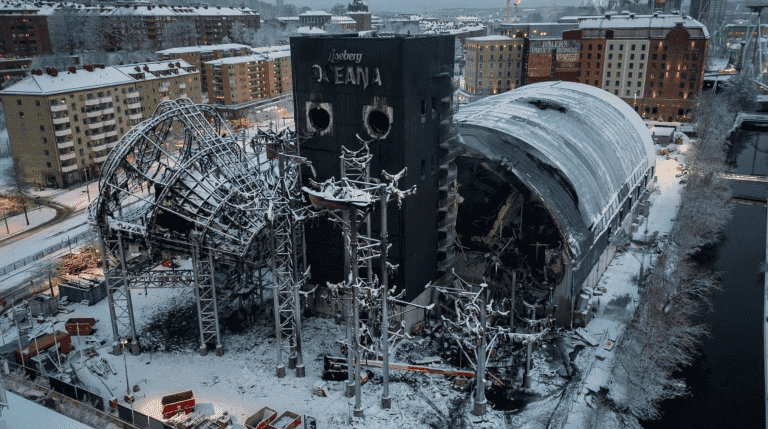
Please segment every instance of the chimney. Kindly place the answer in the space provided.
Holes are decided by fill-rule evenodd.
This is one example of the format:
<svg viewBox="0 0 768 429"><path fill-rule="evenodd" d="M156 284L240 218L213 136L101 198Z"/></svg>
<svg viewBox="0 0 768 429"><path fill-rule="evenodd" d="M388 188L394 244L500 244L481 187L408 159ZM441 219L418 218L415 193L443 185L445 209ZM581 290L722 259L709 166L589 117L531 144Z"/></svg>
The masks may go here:
<svg viewBox="0 0 768 429"><path fill-rule="evenodd" d="M652 16L654 17L652 18L658 18L659 16L659 12L654 12Z"/></svg>
<svg viewBox="0 0 768 429"><path fill-rule="evenodd" d="M168 63L168 67L171 68L175 67L173 66L175 65L171 62L172 63Z"/></svg>
<svg viewBox="0 0 768 429"><path fill-rule="evenodd" d="M77 68L73 66L70 66L68 69L70 73L75 74L77 70Z"/></svg>
<svg viewBox="0 0 768 429"><path fill-rule="evenodd" d="M634 13L630 13L629 15L630 19L634 19L636 18L636 14Z"/></svg>
<svg viewBox="0 0 768 429"><path fill-rule="evenodd" d="M46 67L46 73L54 77L56 77L58 73L57 69L53 67Z"/></svg>
<svg viewBox="0 0 768 429"><path fill-rule="evenodd" d="M135 71L140 72L141 70L142 69L138 66L136 66L134 67Z"/></svg>
<svg viewBox="0 0 768 429"><path fill-rule="evenodd" d="M611 14L609 13L605 13L605 19L606 19L610 20L611 18Z"/></svg>
<svg viewBox="0 0 768 429"><path fill-rule="evenodd" d="M180 68L181 66L179 62L174 63L177 65L175 66Z"/></svg>
<svg viewBox="0 0 768 429"><path fill-rule="evenodd" d="M105 65L103 64L98 64L96 65L95 66L95 67L101 69L105 69Z"/></svg>
<svg viewBox="0 0 768 429"><path fill-rule="evenodd" d="M121 61L120 63L119 61L119 65L121 66L125 64Z"/></svg>
<svg viewBox="0 0 768 429"><path fill-rule="evenodd" d="M33 69L32 72L33 75L41 76L43 73L44 72L40 69Z"/></svg>
<svg viewBox="0 0 768 429"><path fill-rule="evenodd" d="M149 68L148 65L144 65L143 68L144 71L149 72Z"/></svg>
<svg viewBox="0 0 768 429"><path fill-rule="evenodd" d="M84 65L83 68L84 69L90 72L93 72L94 68L93 65L87 64L89 65Z"/></svg>

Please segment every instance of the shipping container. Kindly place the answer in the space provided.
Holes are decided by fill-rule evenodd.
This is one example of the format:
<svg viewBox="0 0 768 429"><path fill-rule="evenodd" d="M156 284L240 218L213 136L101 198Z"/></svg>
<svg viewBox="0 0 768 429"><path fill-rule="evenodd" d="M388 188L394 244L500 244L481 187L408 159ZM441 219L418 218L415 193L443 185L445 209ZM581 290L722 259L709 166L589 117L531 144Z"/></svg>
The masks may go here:
<svg viewBox="0 0 768 429"><path fill-rule="evenodd" d="M194 410L195 402L193 391L188 391L166 396L161 399L163 418L168 419L180 412L187 414Z"/></svg>
<svg viewBox="0 0 768 429"><path fill-rule="evenodd" d="M97 321L93 318L69 318L65 323L65 328L68 333L73 336L82 335L91 335L93 328Z"/></svg>
<svg viewBox="0 0 768 429"><path fill-rule="evenodd" d="M255 414L251 416L246 420L245 425L245 429L266 429L268 424L272 422L277 415L276 411L268 407L264 407Z"/></svg>
<svg viewBox="0 0 768 429"><path fill-rule="evenodd" d="M38 351L44 351L58 344L61 354L68 354L72 349L70 335L64 332L57 331L54 338L54 334L48 334L37 339L37 342L33 341L20 349L16 349L14 353L16 358L17 363L29 366L29 359L34 356L37 355ZM24 359L22 363L22 355Z"/></svg>

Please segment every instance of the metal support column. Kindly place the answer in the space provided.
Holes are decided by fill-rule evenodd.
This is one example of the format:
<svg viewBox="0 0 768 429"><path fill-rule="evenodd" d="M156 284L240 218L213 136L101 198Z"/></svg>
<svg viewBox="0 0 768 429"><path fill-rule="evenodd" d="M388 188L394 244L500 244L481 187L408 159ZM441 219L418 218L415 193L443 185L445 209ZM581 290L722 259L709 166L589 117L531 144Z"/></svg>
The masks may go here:
<svg viewBox="0 0 768 429"><path fill-rule="evenodd" d="M389 392L389 332L388 297L389 292L388 281L389 274L387 265L388 241L387 218L387 203L388 197L386 189L387 185L381 184L379 188L381 204L381 283L382 309L382 324L383 372L383 391L381 400L382 408L387 409L391 408L391 400Z"/></svg>
<svg viewBox="0 0 768 429"><path fill-rule="evenodd" d="M201 303L201 291L199 275L199 247L196 245L192 253L193 259L193 275L194 287L198 317L200 340L200 355L203 356L207 355L207 347L205 341L202 312Z"/></svg>
<svg viewBox="0 0 768 429"><path fill-rule="evenodd" d="M123 287L121 292L122 294L122 299L119 298L114 301L116 305L124 304L122 315L118 314L116 319L118 325L123 324L122 329L117 331L122 339L132 339L131 352L134 356L140 354L140 348L136 334L135 323L132 306L132 303L128 279L128 274L125 255L125 249L122 242L122 234L118 231L118 247ZM127 316L127 325L125 320Z"/></svg>
<svg viewBox="0 0 768 429"><path fill-rule="evenodd" d="M487 291L488 289L486 284L481 284L482 289L480 293L480 342L477 354L476 394L474 404L473 414L477 416L481 416L485 414L485 407L486 403L485 392L485 371L486 349L486 319Z"/></svg>
<svg viewBox="0 0 768 429"><path fill-rule="evenodd" d="M355 404L353 413L355 417L363 417L363 412L361 404L360 353L360 349L359 344L360 340L359 323L359 288L357 283L358 279L358 258L357 251L358 251L357 216L356 209L354 213L350 213L350 222L351 244L350 248L351 256L352 280L351 278L353 308L354 316L353 342L355 373Z"/></svg>

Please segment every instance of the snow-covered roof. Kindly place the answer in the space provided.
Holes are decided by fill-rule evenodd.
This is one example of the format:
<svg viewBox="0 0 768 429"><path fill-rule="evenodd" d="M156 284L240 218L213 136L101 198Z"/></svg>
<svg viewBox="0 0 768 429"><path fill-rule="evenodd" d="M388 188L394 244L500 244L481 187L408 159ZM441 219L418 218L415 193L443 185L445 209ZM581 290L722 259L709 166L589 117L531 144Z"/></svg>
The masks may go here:
<svg viewBox="0 0 768 429"><path fill-rule="evenodd" d="M477 37L467 38L466 41L476 42L499 41L511 41L512 39L513 38L507 36L491 35L493 36L489 36Z"/></svg>
<svg viewBox="0 0 768 429"><path fill-rule="evenodd" d="M331 14L327 12L323 11L307 11L299 15L302 16L330 16Z"/></svg>
<svg viewBox="0 0 768 429"><path fill-rule="evenodd" d="M158 54L178 54L198 52L220 51L225 50L229 50L250 49L250 46L241 44L231 43L227 44L205 45L171 48L155 52Z"/></svg>
<svg viewBox="0 0 768 429"><path fill-rule="evenodd" d="M1 1L0 6L0 11L36 11L36 15L50 15L60 11L79 10L83 12L108 16L112 15L119 16L226 16L258 15L258 11L245 7L225 7L194 5L196 6L170 6L160 5L149 2L139 2L111 5L89 6L77 3L67 2L43 2Z"/></svg>
<svg viewBox="0 0 768 429"><path fill-rule="evenodd" d="M523 183L539 195L549 208L567 240L572 254L577 255L592 244L587 242L591 235L595 235L607 227L627 189L631 189L651 165L653 142L649 132L639 115L626 103L618 97L599 88L573 82L543 82L529 85L463 106L456 116L459 132L465 145L496 161L503 161Z"/></svg>
<svg viewBox="0 0 768 429"><path fill-rule="evenodd" d="M334 24L354 24L357 22L356 21L348 16L332 16L331 19L331 23Z"/></svg>
<svg viewBox="0 0 768 429"><path fill-rule="evenodd" d="M303 26L305 27L300 27L297 29L297 33L302 34L323 34L327 33L322 29L317 27L313 27Z"/></svg>
<svg viewBox="0 0 768 429"><path fill-rule="evenodd" d="M265 61L267 58L261 55L253 54L254 55L239 56L219 59L206 62L204 64L216 65L220 65L225 64L229 65L236 64L248 63L252 62Z"/></svg>
<svg viewBox="0 0 768 429"><path fill-rule="evenodd" d="M172 60L143 63L114 67L94 68L92 72L80 68L74 73L64 70L59 71L56 77L46 73L39 75L31 75L0 92L0 95L17 94L34 95L32 94L47 95L71 92L137 82L173 76L182 76L195 73L184 69L192 66L182 60ZM157 72L166 70L178 70L176 75L161 75ZM144 79L135 79L132 74L144 72ZM169 63L178 64L182 67L169 68ZM136 67L140 67L140 71L136 71ZM148 70L144 70L145 65Z"/></svg>
<svg viewBox="0 0 768 429"><path fill-rule="evenodd" d="M281 52L285 51L290 52L290 45L274 45L276 46L258 47L252 48L251 50L256 53L280 52Z"/></svg>
<svg viewBox="0 0 768 429"><path fill-rule="evenodd" d="M611 15L610 19L603 17L583 17L579 19L579 29L631 29L639 28L658 29L670 29L680 24L687 29L693 29L702 31L705 37L710 37L707 28L700 22L687 15L667 14L641 15L628 14L624 15Z"/></svg>

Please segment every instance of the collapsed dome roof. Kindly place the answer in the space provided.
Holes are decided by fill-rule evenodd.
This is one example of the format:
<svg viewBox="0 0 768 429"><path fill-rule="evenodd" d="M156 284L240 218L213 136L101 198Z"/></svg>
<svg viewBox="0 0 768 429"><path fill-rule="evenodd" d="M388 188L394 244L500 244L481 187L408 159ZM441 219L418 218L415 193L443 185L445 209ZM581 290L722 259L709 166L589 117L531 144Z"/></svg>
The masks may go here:
<svg viewBox="0 0 768 429"><path fill-rule="evenodd" d="M465 146L492 160L503 162L525 185L538 194L549 208L562 231L572 255L579 254L589 236L596 236L607 227L627 193L640 181L652 162L653 145L651 136L641 118L626 102L604 90L583 84L567 82L543 82L526 86L464 106L456 115L459 133Z"/></svg>

